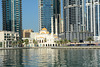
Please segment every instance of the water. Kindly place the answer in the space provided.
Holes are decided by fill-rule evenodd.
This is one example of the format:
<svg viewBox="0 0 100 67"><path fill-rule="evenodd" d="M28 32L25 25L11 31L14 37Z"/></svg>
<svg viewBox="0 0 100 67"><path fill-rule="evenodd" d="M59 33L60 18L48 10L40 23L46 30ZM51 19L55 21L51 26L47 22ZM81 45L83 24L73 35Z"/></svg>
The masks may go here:
<svg viewBox="0 0 100 67"><path fill-rule="evenodd" d="M62 49L52 49L41 48L37 49L26 49L10 50L0 50L0 67L100 67L100 50L86 50L88 49L81 50L75 49L77 50L73 49L68 50Z"/></svg>

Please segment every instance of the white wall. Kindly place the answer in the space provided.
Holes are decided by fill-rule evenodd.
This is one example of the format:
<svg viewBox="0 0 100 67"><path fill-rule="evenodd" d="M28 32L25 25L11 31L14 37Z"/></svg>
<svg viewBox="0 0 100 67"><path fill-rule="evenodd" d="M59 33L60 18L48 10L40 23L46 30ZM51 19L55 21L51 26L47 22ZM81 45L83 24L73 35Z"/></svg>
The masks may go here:
<svg viewBox="0 0 100 67"><path fill-rule="evenodd" d="M0 42L4 40L4 32L0 32Z"/></svg>

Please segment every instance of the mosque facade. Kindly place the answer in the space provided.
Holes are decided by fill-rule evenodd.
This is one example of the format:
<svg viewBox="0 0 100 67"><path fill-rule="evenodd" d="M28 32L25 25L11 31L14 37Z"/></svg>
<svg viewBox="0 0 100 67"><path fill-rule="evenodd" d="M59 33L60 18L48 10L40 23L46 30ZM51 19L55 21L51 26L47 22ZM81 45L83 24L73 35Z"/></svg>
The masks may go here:
<svg viewBox="0 0 100 67"><path fill-rule="evenodd" d="M31 34L30 34L30 38L23 38L23 40L28 39L29 40L29 45L28 46L30 46L30 47L56 47L56 46L60 46L61 45L56 43L56 41L59 41L60 40L60 38L58 38L58 36L56 34L53 34L53 32L52 33L49 33L49 31L48 32L46 28L42 28L42 30L39 33L36 33L36 32L31 32ZM33 42L33 41L35 41ZM34 42L36 42L34 43Z"/></svg>

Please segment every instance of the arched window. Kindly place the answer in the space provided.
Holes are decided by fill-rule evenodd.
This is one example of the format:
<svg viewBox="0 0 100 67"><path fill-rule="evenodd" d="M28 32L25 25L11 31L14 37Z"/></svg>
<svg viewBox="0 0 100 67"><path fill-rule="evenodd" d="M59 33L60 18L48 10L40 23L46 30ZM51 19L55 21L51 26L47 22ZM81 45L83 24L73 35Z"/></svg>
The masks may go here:
<svg viewBox="0 0 100 67"><path fill-rule="evenodd" d="M41 39L40 42L41 44Z"/></svg>

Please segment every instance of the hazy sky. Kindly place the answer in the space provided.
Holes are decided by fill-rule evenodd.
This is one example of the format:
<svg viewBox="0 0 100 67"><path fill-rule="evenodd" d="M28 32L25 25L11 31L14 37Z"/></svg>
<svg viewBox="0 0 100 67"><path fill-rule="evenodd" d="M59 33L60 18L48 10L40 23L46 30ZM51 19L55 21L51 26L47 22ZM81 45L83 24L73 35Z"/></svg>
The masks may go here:
<svg viewBox="0 0 100 67"><path fill-rule="evenodd" d="M23 29L32 29L36 32L37 32L39 28L38 27L38 23L39 25L38 20L38 0L22 0L22 23ZM3 0L0 0L0 30L2 30L2 2L1 1Z"/></svg>

